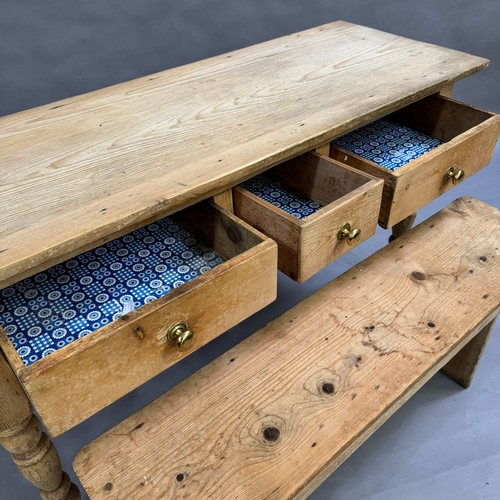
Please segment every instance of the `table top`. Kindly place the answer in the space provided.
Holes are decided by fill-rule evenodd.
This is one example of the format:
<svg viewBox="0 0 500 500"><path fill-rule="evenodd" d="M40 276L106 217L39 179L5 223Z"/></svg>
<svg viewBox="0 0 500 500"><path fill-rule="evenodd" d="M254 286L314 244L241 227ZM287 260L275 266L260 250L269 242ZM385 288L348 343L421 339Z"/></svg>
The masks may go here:
<svg viewBox="0 0 500 500"><path fill-rule="evenodd" d="M327 25L48 105L0 118L0 288L141 225L220 192L282 161L302 153L436 91L487 66L488 60L340 21Z"/></svg>

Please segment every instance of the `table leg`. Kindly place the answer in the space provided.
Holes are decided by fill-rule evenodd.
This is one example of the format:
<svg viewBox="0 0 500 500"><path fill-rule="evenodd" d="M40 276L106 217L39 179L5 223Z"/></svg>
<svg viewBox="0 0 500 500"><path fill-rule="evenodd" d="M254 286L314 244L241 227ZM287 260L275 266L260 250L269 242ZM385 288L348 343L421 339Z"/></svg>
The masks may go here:
<svg viewBox="0 0 500 500"><path fill-rule="evenodd" d="M14 462L24 477L39 489L40 497L45 500L80 500L81 496L77 486L71 483L69 476L63 472L61 462L57 451L47 435L43 432L39 419L33 414L31 405L22 387L2 353L0 351L0 444L11 453Z"/></svg>
<svg viewBox="0 0 500 500"><path fill-rule="evenodd" d="M389 242L393 241L411 229L413 225L416 218L417 213L413 213L392 227L392 234L389 238Z"/></svg>
<svg viewBox="0 0 500 500"><path fill-rule="evenodd" d="M442 368L442 372L464 388L468 388L471 383L496 320L496 319L488 324L467 344Z"/></svg>

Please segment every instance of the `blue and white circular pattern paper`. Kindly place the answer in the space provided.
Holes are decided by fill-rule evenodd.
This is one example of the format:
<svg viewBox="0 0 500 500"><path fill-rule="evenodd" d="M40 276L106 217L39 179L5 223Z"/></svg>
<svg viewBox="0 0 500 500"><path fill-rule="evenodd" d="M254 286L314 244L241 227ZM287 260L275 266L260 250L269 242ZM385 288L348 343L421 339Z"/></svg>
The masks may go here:
<svg viewBox="0 0 500 500"><path fill-rule="evenodd" d="M258 175L240 184L240 186L255 195L297 218L298 219L303 219L319 210L321 206L312 200L291 190L261 174Z"/></svg>
<svg viewBox="0 0 500 500"><path fill-rule="evenodd" d="M435 148L443 143L438 140L404 126L393 123L386 119L380 119L352 132L332 141L336 145L393 171Z"/></svg>
<svg viewBox="0 0 500 500"><path fill-rule="evenodd" d="M72 342L96 330L129 312L168 293L172 289L189 281L223 262L221 257L168 217L144 227L15 284L0 291L0 323L26 366Z"/></svg>

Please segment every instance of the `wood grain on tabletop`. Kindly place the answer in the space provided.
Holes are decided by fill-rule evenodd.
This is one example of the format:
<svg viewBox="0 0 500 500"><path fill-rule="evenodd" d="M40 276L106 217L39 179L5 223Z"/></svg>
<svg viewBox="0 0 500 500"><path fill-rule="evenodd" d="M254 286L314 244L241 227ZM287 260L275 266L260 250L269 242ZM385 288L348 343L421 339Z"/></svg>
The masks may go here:
<svg viewBox="0 0 500 500"><path fill-rule="evenodd" d="M488 60L340 21L303 32L72 98L0 118L1 179L0 186L0 289L8 284L125 232L147 219L164 216L201 199L215 195L271 165L323 145L331 139L440 89L487 66Z"/></svg>
<svg viewBox="0 0 500 500"><path fill-rule="evenodd" d="M471 198L463 197L325 286L83 449L75 458L74 469L92 500L127 498L142 499L179 498L188 499L257 498L276 499L305 498L424 383L459 352L497 317L500 301L500 211Z"/></svg>

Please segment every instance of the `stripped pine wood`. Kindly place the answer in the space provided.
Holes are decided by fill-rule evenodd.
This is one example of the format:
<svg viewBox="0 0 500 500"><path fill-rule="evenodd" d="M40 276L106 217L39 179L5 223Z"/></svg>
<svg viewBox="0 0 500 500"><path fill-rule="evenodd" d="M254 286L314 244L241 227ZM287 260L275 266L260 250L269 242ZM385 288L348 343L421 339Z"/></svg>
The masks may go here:
<svg viewBox="0 0 500 500"><path fill-rule="evenodd" d="M296 34L9 116L0 119L0 148L2 155L0 170L0 288L73 255L77 249L88 248L142 221L162 217L203 199L221 193L242 180L280 162L323 145L335 137L439 90L451 83L487 67L488 60L340 21Z"/></svg>
<svg viewBox="0 0 500 500"><path fill-rule="evenodd" d="M440 368L460 358L478 333L481 337L500 310L500 211L471 198L461 198L318 291L83 449L75 458L74 469L92 500L111 499L274 499L305 498Z"/></svg>
<svg viewBox="0 0 500 500"><path fill-rule="evenodd" d="M299 275L297 258L300 239L300 230L301 226L293 216L270 204L260 198L238 186L233 189L233 195L235 214L241 219L246 221L259 231L264 233L277 243L278 247L278 260L277 265L278 269L296 281Z"/></svg>
<svg viewBox="0 0 500 500"><path fill-rule="evenodd" d="M237 216L274 240L278 243L278 269L300 284L351 249L346 240L339 240L337 236L341 227L347 222L361 231L356 244L372 236L376 229L383 186L382 181L316 153L306 153L266 171L267 177L319 204L323 208L303 219L299 219L258 197L240 186L233 188L234 210Z"/></svg>
<svg viewBox="0 0 500 500"><path fill-rule="evenodd" d="M307 219L301 229L298 257L298 282L301 283L352 249L346 240L339 240L337 235L344 223L348 222L352 229L360 229L361 233L356 244L363 242L375 234L377 223L377 209L380 205L383 184L377 180L369 180L365 188L360 187L332 204L332 210L325 212L318 211Z"/></svg>
<svg viewBox="0 0 500 500"><path fill-rule="evenodd" d="M40 422L32 412L32 407L22 387L2 353L0 351L0 445L12 454L12 458L21 473L28 481L39 489L40 496L45 500L80 500L81 496L79 491L75 484L71 483L69 476L63 471L59 455L54 445L43 431Z"/></svg>
<svg viewBox="0 0 500 500"><path fill-rule="evenodd" d="M289 189L297 192L323 206L327 205L367 184L369 180L373 180L374 176L368 176L359 171L335 161L326 156L319 155L315 153L306 153L266 171L265 175L269 178L280 183Z"/></svg>
<svg viewBox="0 0 500 500"><path fill-rule="evenodd" d="M28 366L24 366L5 333L0 326L0 347L4 351L47 430L50 436L54 437L70 429L136 388L267 305L276 298L277 244L231 214L212 203L204 202L171 216L224 258L225 262L163 296L125 315L94 332L85 336ZM196 336L196 342L188 352L181 352L165 341L168 327L179 321L186 321Z"/></svg>
<svg viewBox="0 0 500 500"><path fill-rule="evenodd" d="M220 193L213 198L215 203L229 211L229 212L234 213L234 207L233 205L232 190L230 189Z"/></svg>
<svg viewBox="0 0 500 500"><path fill-rule="evenodd" d="M384 179L385 183L379 219L379 224L385 228L390 228L435 199L453 187L451 180L445 181L444 174L451 166L457 171L463 169L466 178L477 172L490 162L500 131L500 116L438 95L433 95L395 112L387 117L390 120L441 140L443 144L397 169L392 171L371 161L332 144L329 155L336 160L375 176Z"/></svg>
<svg viewBox="0 0 500 500"><path fill-rule="evenodd" d="M460 385L465 388L469 387L476 371L485 348L494 326L495 320L483 328L479 334L473 339L452 359L443 367L442 372Z"/></svg>
<svg viewBox="0 0 500 500"><path fill-rule="evenodd" d="M397 123L418 131L444 142L448 142L462 134L493 118L490 124L498 137L500 118L496 115L451 99L436 95L429 97L393 113L388 118Z"/></svg>
<svg viewBox="0 0 500 500"><path fill-rule="evenodd" d="M442 88L439 93L441 95L447 97L451 97L454 85L454 83L450 83Z"/></svg>
<svg viewBox="0 0 500 500"><path fill-rule="evenodd" d="M316 148L315 151L317 153L324 156L329 156L330 145L330 141L328 141L328 142Z"/></svg>

